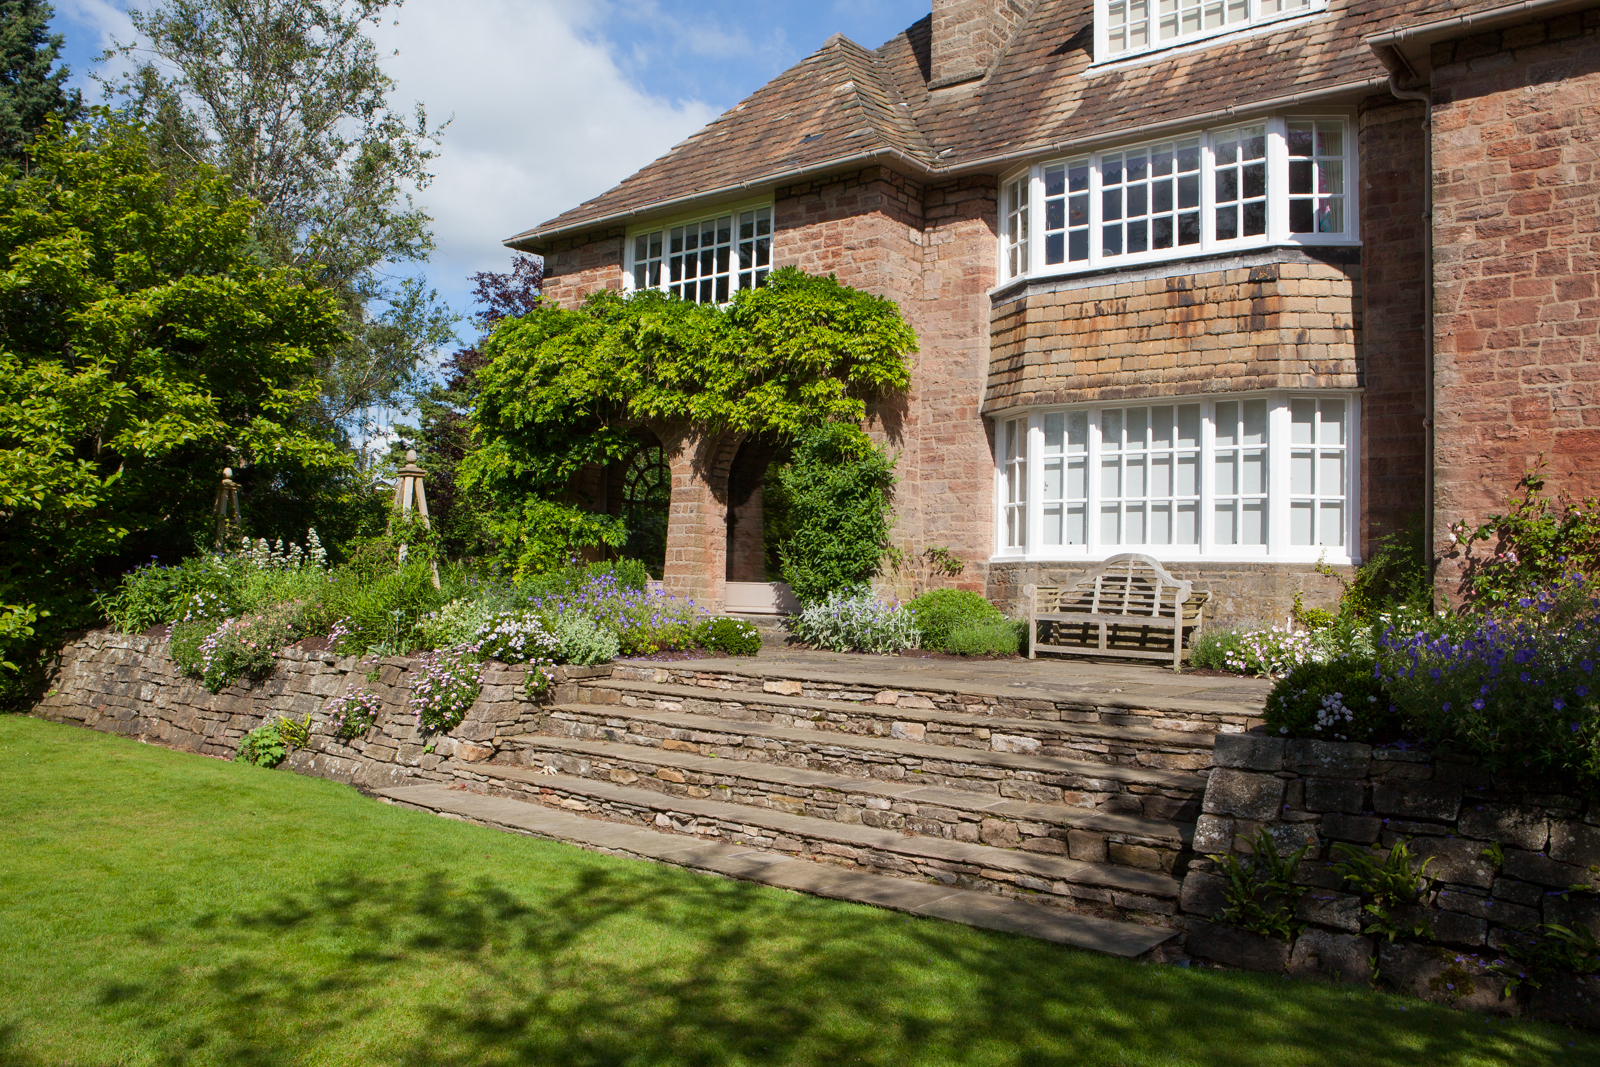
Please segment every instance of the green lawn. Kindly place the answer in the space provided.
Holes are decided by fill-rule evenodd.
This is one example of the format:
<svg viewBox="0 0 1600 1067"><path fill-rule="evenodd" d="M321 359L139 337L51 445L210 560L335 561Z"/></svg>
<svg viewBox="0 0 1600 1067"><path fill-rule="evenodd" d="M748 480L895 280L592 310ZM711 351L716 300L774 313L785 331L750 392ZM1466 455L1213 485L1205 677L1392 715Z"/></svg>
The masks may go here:
<svg viewBox="0 0 1600 1067"><path fill-rule="evenodd" d="M21 717L0 719L0 1066L61 1064L710 1065L730 1064L1313 1065L1595 1064L1600 1040L1560 1028L1506 1023L1380 994L1262 976L1133 964L1027 940L777 891L491 831L379 804L333 783L215 761Z"/></svg>

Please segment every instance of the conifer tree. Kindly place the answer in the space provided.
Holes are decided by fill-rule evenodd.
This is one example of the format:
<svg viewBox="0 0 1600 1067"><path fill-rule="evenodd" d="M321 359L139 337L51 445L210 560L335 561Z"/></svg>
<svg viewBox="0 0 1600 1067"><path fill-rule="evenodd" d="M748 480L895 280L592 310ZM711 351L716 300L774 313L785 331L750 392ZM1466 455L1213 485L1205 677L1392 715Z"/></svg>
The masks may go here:
<svg viewBox="0 0 1600 1067"><path fill-rule="evenodd" d="M81 110L80 92L64 87L71 70L65 65L55 66L64 37L46 32L54 10L46 0L0 0L0 156L20 163L24 158L24 149L53 114L72 122Z"/></svg>

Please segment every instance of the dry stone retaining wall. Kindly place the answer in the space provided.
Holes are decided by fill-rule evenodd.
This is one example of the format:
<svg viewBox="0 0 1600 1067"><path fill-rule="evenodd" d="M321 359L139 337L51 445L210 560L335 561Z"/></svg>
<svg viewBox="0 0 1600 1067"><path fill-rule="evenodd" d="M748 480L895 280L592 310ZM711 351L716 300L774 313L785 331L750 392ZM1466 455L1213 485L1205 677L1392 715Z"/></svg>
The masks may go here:
<svg viewBox="0 0 1600 1067"><path fill-rule="evenodd" d="M526 732L538 718L539 708L523 691L524 669L490 664L484 673L481 692L459 726L445 734L420 730L407 708L410 673L420 661L399 656L375 660L288 649L280 652L274 673L253 685L235 684L214 695L178 670L161 639L96 631L66 646L53 687L34 711L35 716L215 756L232 758L244 733L278 716L313 720L310 746L290 753L287 763L293 770L372 788L390 787L407 781L483 780L472 768L494 756L502 738ZM366 686L382 699L383 713L366 736L344 741L327 730L327 701L350 686ZM575 699L577 678L608 676L610 668L557 668L556 699Z"/></svg>
<svg viewBox="0 0 1600 1067"><path fill-rule="evenodd" d="M1506 980L1488 969L1528 928L1544 922L1586 927L1600 938L1600 895L1571 889L1600 879L1600 802L1561 795L1498 792L1492 779L1477 766L1399 749L1270 737L1256 732L1217 736L1211 773L1194 836L1196 859L1183 883L1181 909L1189 924L1188 952L1236 966L1347 981L1379 980L1428 1000L1511 1015L1525 1008L1517 997L1505 997ZM1206 855L1245 851L1261 829L1267 830L1282 853L1310 844L1299 878L1308 888L1297 909L1305 930L1292 945L1209 922L1225 907L1226 881ZM1418 916L1431 927L1431 939L1393 941L1363 934L1373 918L1332 865L1334 843L1389 848L1404 839L1415 856L1428 858L1436 892ZM1535 1016L1600 1028L1600 978L1549 982L1528 996L1525 1007Z"/></svg>

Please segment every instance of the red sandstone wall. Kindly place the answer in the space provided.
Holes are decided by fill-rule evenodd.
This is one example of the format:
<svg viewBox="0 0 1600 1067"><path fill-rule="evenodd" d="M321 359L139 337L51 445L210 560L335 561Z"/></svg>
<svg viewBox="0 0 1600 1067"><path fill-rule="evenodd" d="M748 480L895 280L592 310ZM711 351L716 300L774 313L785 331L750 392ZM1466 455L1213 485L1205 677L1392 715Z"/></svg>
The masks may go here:
<svg viewBox="0 0 1600 1067"><path fill-rule="evenodd" d="M896 301L918 336L922 350L915 356L912 389L872 412L873 433L899 452L893 541L913 562L932 545L948 548L969 562L957 585L983 589L985 562L992 551L992 462L986 426L979 413L988 356L987 290L994 284L995 186L990 179L971 179L927 189L893 171L877 168L778 189L776 193L774 262L816 273L834 273L841 282ZM915 566L889 580L899 594L914 592L919 575Z"/></svg>
<svg viewBox="0 0 1600 1067"><path fill-rule="evenodd" d="M1426 382L1425 366L1426 186L1422 104L1381 97L1368 100L1359 117L1363 257L1363 346L1362 551L1368 556L1374 537L1420 522L1425 503L1425 452Z"/></svg>
<svg viewBox="0 0 1600 1067"><path fill-rule="evenodd" d="M603 289L620 290L623 284L624 234L621 228L583 237L556 241L543 254L545 262L543 293L545 297L563 306L572 307L580 303L586 294Z"/></svg>
<svg viewBox="0 0 1600 1067"><path fill-rule="evenodd" d="M1600 263L1600 172L1596 168L1600 125L1600 10L1436 46L1434 50L1434 126L1437 461L1436 526L1441 538L1448 521L1479 518L1502 507L1522 472L1542 454L1549 460L1549 487L1584 496L1600 492L1600 301L1595 289Z"/></svg>

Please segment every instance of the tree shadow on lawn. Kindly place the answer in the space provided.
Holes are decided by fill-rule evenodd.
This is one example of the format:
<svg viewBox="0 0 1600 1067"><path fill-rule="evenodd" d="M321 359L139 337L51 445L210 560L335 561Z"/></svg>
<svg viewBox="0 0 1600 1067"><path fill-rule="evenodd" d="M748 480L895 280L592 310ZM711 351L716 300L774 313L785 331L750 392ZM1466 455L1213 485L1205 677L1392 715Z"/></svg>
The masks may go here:
<svg viewBox="0 0 1600 1067"><path fill-rule="evenodd" d="M1371 1067L1468 1062L1545 1063L1567 1050L1555 1031L1508 1030L1479 1016L1444 1012L1369 993L1299 987L1265 976L1130 965L1024 938L985 935L960 927L641 864L578 867L565 889L523 896L486 880L464 886L441 874L394 878L354 875L318 886L313 897L282 896L258 915L210 915L137 931L152 964L136 978L100 988L95 1014L140 1031L156 1062L267 1065L320 1061L335 1050L355 1062L474 1067L512 1063L562 1067L750 1064L1114 1064L1277 1065L1349 1062ZM28 1059L0 1031L0 1067L35 1067Z"/></svg>

